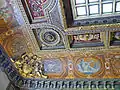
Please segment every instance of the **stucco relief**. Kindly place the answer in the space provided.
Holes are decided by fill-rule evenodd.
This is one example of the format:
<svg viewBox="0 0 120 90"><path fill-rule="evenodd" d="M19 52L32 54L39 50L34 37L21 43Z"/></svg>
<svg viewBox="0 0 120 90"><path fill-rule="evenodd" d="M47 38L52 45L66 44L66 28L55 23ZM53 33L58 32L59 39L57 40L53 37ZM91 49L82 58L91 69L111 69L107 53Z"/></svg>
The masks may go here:
<svg viewBox="0 0 120 90"><path fill-rule="evenodd" d="M120 54L113 54L104 52L90 53L85 52L82 54L76 52L76 53L71 52L71 53L66 52L61 54L63 56L59 56L60 52L56 53L48 54L47 53L39 56L42 64L44 68L42 69L44 74L48 76L48 79L57 79L59 78L64 79L62 78L69 79L75 79L88 78L86 79L102 78L106 79L109 78L118 78L120 77L119 70L120 72L119 62ZM24 55L20 56L18 57L20 58L13 59L12 62L18 70L23 77L28 78L41 78L37 73L35 74L34 70L39 70L39 68L37 69L35 69L36 65L38 65L34 63L39 61L35 55L34 54L32 58L30 53L27 57L25 53ZM105 57L108 55L110 55L109 57ZM23 60L19 59L22 58L23 58ZM108 63L108 59L110 60ZM29 68L29 69L26 68L30 67ZM28 57L30 56L31 58ZM67 53L67 57L66 55ZM52 55L53 54L55 55ZM36 60L33 60L34 59ZM25 67L26 66L28 67ZM35 67L32 67L33 66ZM25 68L22 68L23 67Z"/></svg>
<svg viewBox="0 0 120 90"><path fill-rule="evenodd" d="M13 63L14 65L18 65L19 63L15 64L15 62L11 62L10 58L6 55L6 53L2 51L4 49L0 47L0 65L4 68L5 72L8 76L10 80L14 82L16 86L24 88L28 88L32 89L37 88L48 88L52 87L57 88L86 88L84 87L95 88L113 88L113 89L119 86L119 80L117 79L112 79L112 82L110 78L119 78L119 76L114 75L108 79L108 77L104 77L105 74L104 71L102 75L92 73L91 76L89 75L85 78L87 79L81 79L85 77L84 76L80 74L79 75L80 77L79 78L74 75L76 72L74 72L74 68L75 67L77 67L77 65L75 65L75 60L79 60L77 58L80 58L82 57L82 60L84 57L84 60L87 58L88 61L92 59L94 59L94 61L100 60L100 62L107 60L106 58L112 59L112 57L115 57L115 59L119 60L119 53L116 52L118 51L114 51L114 53L111 53L111 51L103 52L99 52L101 51L94 53L96 52L87 53L89 52L78 53L80 52L73 53L72 51L71 53L65 52L55 52L51 54L50 53L46 54L48 53L41 55L43 54L39 55L42 57L43 61L47 59L44 59L47 57L51 58L52 61L54 56L55 57L61 59L63 63L62 62L63 67L65 67L67 73L62 74L62 76L55 75L51 75L47 74L48 75L48 79L39 79L39 80L35 78L26 78L28 79L21 77L21 76L15 68L15 66L11 65ZM67 78L69 74L70 73L73 72L75 73L73 75L71 74L69 78L73 77L71 80L63 80L66 76ZM106 63L102 63L101 66L103 68L102 72L104 69L106 73L106 70L103 65ZM27 60L28 64L29 62L30 61L26 59L26 57L22 57ZM70 72L67 72L67 67L68 67ZM62 78L62 80L59 80L58 79L58 78ZM51 80L51 78L53 78L56 80ZM111 59L111 64L113 63ZM94 78L96 77L96 74L98 78ZM111 76L109 73L108 76ZM91 59L90 57L91 55L92 57ZM87 55L88 57L86 57ZM78 57L76 58L74 57ZM67 63L68 61L68 65ZM28 65L30 65L29 63ZM73 66L74 64L75 66ZM18 69L20 69L19 67ZM29 69L31 69L30 67ZM92 76L93 74L93 78ZM52 55L53 54L55 55ZM61 55L63 56L60 56ZM28 69L27 70L28 72ZM74 81L73 79L74 78ZM98 79L99 78L101 79ZM103 78L105 79L102 79Z"/></svg>

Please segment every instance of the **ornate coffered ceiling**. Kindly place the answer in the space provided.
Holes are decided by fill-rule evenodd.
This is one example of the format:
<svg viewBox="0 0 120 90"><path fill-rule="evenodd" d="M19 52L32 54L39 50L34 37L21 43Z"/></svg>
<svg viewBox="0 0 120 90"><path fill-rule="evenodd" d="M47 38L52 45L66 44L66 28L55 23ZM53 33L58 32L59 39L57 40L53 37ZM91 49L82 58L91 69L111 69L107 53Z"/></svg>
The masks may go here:
<svg viewBox="0 0 120 90"><path fill-rule="evenodd" d="M0 34L0 38L1 50L0 62L6 73L9 77L11 81L15 81L15 85L22 88L45 88L49 87L56 88L84 88L86 87L91 89L93 85L96 88L100 88L99 86L106 88L110 86L110 88L115 88L120 82L119 77L120 79L120 69L119 65L120 59L120 33L119 16L112 18L108 19L109 18L100 18L96 20L100 24L95 24L92 20L80 21L73 21L68 18L72 17L68 15L67 10L69 8L69 4L65 4L66 0L12 0L8 0L6 5L0 9L0 15L5 20L0 22L0 27L2 26L1 24L4 21L4 26L6 23L8 31L3 32ZM104 23L106 19L111 23ZM115 22L116 19L119 22ZM81 21L82 25L79 24ZM26 68L29 67L29 70Z"/></svg>

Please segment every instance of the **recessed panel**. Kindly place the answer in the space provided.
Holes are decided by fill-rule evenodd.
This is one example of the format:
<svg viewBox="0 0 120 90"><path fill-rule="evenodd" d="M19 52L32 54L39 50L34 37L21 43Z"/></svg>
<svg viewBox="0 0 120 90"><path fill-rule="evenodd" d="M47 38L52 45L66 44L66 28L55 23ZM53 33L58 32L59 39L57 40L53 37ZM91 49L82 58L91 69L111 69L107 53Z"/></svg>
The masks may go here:
<svg viewBox="0 0 120 90"><path fill-rule="evenodd" d="M51 25L47 24L47 26L42 25L42 27L43 27L45 28L41 28L36 30L33 29L33 31L35 35L39 45L41 51L42 50L46 50L59 49L63 49L64 48L64 44L62 40L63 38L61 37L63 37L61 33L59 32L59 28L51 27Z"/></svg>
<svg viewBox="0 0 120 90"><path fill-rule="evenodd" d="M87 34L82 34L69 36L69 37L71 40L70 44L71 43L70 47L71 45L71 48L80 48L87 47L91 47L104 46L103 42L103 38L101 37L105 37L101 34L99 33L91 33Z"/></svg>
<svg viewBox="0 0 120 90"><path fill-rule="evenodd" d="M103 13L112 13L112 3L106 3L108 4L103 4Z"/></svg>
<svg viewBox="0 0 120 90"><path fill-rule="evenodd" d="M97 2L99 0L89 0L89 2Z"/></svg>
<svg viewBox="0 0 120 90"><path fill-rule="evenodd" d="M78 7L76 8L77 10L77 14L78 16L85 15L86 15L86 7Z"/></svg>
<svg viewBox="0 0 120 90"><path fill-rule="evenodd" d="M65 13L67 21L67 27L82 26L93 25L104 24L107 23L105 24L119 23L120 21L119 15L120 16L118 13L120 12L120 1L118 0L84 0L86 1L82 0L70 0L72 1L71 6L71 8L68 2L66 1L68 0L62 0L64 1L63 3L66 8L64 8L66 13ZM117 19L117 23L115 20L113 19Z"/></svg>
<svg viewBox="0 0 120 90"><path fill-rule="evenodd" d="M44 8L44 3L45 3L49 0L21 0L25 11L29 20L29 22L30 24L35 23L42 22L46 22L46 18L44 9L43 6Z"/></svg>
<svg viewBox="0 0 120 90"><path fill-rule="evenodd" d="M75 0L76 2L76 4L83 3L85 3L85 0Z"/></svg>
<svg viewBox="0 0 120 90"><path fill-rule="evenodd" d="M99 10L98 9L98 5L91 5L93 6L89 6L90 14L98 14Z"/></svg>
<svg viewBox="0 0 120 90"><path fill-rule="evenodd" d="M120 11L120 2L117 2L116 5L116 11Z"/></svg>
<svg viewBox="0 0 120 90"><path fill-rule="evenodd" d="M110 45L112 46L116 46L120 45L120 31L115 31L117 32L111 32L111 40Z"/></svg>

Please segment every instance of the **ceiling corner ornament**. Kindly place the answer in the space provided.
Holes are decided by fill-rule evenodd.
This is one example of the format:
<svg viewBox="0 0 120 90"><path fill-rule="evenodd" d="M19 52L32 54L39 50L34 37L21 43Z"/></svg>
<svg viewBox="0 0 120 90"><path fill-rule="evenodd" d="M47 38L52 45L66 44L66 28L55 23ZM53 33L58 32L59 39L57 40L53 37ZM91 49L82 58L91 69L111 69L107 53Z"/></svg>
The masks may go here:
<svg viewBox="0 0 120 90"><path fill-rule="evenodd" d="M53 11L53 9L57 3L59 1L57 0L46 0L46 3L43 4L43 8L45 11L49 11L49 13L52 9Z"/></svg>
<svg viewBox="0 0 120 90"><path fill-rule="evenodd" d="M26 78L46 78L48 77L44 75L44 70L43 72L44 68L42 62L41 57L38 57L38 56L31 53L25 53L21 55L21 56L14 60L12 58L11 60L14 64L14 65L21 75Z"/></svg>

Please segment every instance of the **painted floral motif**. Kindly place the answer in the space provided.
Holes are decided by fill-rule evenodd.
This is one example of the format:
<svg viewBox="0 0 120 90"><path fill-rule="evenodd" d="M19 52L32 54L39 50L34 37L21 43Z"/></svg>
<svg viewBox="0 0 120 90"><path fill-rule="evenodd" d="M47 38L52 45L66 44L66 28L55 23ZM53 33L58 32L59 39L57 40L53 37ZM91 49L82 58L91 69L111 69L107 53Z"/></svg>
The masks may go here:
<svg viewBox="0 0 120 90"><path fill-rule="evenodd" d="M80 71L82 73L87 74L91 74L95 73L100 70L100 62L98 60L94 59L91 58L91 59L86 58L88 59L84 58L86 59L81 59L77 66L78 67L78 71Z"/></svg>

